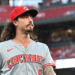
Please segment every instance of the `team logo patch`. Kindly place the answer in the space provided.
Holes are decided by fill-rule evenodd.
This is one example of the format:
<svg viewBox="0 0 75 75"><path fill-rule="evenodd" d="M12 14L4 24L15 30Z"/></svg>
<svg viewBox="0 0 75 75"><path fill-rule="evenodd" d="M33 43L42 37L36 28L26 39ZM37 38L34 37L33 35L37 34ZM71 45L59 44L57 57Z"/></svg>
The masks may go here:
<svg viewBox="0 0 75 75"><path fill-rule="evenodd" d="M22 8L25 10L30 10L26 7Z"/></svg>

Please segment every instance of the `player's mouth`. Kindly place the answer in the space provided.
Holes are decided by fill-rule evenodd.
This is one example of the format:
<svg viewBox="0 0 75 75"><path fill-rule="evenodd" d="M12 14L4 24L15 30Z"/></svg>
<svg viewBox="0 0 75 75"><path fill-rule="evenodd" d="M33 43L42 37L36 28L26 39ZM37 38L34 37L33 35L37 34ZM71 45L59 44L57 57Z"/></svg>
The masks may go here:
<svg viewBox="0 0 75 75"><path fill-rule="evenodd" d="M26 25L28 26L34 26L34 24L30 23L28 24Z"/></svg>

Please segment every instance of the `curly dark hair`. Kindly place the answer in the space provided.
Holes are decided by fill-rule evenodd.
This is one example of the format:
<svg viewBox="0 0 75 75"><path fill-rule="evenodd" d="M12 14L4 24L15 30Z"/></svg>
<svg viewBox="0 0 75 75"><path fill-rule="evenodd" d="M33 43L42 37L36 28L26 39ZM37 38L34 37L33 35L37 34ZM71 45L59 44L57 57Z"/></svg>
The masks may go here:
<svg viewBox="0 0 75 75"><path fill-rule="evenodd" d="M3 28L0 39L1 43L3 41L9 40L15 38L16 34L16 29L15 25L11 22L12 23L8 23L8 25L4 26L4 30Z"/></svg>
<svg viewBox="0 0 75 75"><path fill-rule="evenodd" d="M1 33L0 40L0 42L5 41L12 39L14 39L16 35L16 28L14 24L12 23L14 22L11 22L9 23L5 26L4 27ZM28 33L30 34L30 38L33 39L34 39L32 36L32 32ZM16 21L17 21L19 17L19 16L14 19ZM20 14L20 16L21 16L21 15ZM33 33L34 33L34 32L33 31Z"/></svg>

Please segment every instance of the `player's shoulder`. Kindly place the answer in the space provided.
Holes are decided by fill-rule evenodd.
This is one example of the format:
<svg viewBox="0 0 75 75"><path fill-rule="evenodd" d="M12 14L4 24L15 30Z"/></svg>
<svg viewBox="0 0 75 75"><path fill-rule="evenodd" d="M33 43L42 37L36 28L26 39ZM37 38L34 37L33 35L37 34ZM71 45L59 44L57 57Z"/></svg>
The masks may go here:
<svg viewBox="0 0 75 75"><path fill-rule="evenodd" d="M4 46L8 44L9 44L10 40L8 40L6 41L0 42L0 47Z"/></svg>
<svg viewBox="0 0 75 75"><path fill-rule="evenodd" d="M47 44L40 42L36 42L35 40L36 45L44 48L48 48Z"/></svg>
<svg viewBox="0 0 75 75"><path fill-rule="evenodd" d="M6 48L9 44L9 40L7 41L0 42L0 53L4 52L4 48Z"/></svg>

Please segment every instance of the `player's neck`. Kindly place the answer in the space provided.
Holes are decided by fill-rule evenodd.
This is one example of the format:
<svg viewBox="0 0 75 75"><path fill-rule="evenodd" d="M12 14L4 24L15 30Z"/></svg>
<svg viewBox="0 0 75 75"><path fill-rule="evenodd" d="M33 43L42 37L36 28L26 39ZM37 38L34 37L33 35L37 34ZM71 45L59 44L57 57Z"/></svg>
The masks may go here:
<svg viewBox="0 0 75 75"><path fill-rule="evenodd" d="M30 43L31 42L30 35L28 34L16 34L16 37L12 40L18 43L20 43L24 45Z"/></svg>

